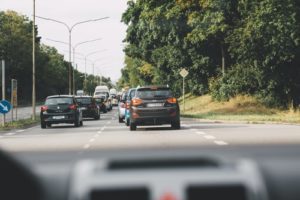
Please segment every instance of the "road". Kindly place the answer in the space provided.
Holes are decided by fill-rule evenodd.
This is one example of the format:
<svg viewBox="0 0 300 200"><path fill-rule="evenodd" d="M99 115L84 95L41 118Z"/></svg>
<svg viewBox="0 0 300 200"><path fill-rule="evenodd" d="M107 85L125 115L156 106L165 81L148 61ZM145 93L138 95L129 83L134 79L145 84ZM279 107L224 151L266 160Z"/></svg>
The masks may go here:
<svg viewBox="0 0 300 200"><path fill-rule="evenodd" d="M118 123L117 112L115 107L114 110L106 114L102 114L100 120L84 120L84 127L75 128L71 125L54 125L52 128L42 129L38 126L22 130L16 130L0 133L0 147L6 150L15 152L34 151L49 151L74 150L82 153L96 149L134 148L138 147L147 148L159 147L166 148L175 146L179 147L194 146L219 146L225 148L228 146L241 145L251 145L255 144L260 145L283 144L300 144L300 126L294 125L277 125L255 124L211 123L198 121L191 119L181 119L182 125L182 130L172 130L169 126L151 127L138 127L137 131L132 132L122 123Z"/></svg>

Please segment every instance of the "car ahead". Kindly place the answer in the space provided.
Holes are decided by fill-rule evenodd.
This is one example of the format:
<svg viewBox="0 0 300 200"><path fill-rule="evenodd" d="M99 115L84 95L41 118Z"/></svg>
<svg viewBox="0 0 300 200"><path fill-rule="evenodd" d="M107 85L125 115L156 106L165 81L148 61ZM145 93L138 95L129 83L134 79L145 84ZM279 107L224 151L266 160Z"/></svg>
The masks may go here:
<svg viewBox="0 0 300 200"><path fill-rule="evenodd" d="M46 98L45 104L41 107L40 115L41 123L41 128L43 129L47 127L51 127L52 124L67 123L74 124L75 128L83 125L82 112L74 96L68 95L53 95L55 96L50 96Z"/></svg>
<svg viewBox="0 0 300 200"><path fill-rule="evenodd" d="M128 90L125 103L125 122L126 126L129 126L130 124L130 112L131 114L130 107L131 101L135 95L136 89L137 88L132 88Z"/></svg>
<svg viewBox="0 0 300 200"><path fill-rule="evenodd" d="M100 119L100 111L99 107L96 102L94 98L91 96L76 96L75 98L80 106L81 108L83 117L88 118L94 118L96 120Z"/></svg>
<svg viewBox="0 0 300 200"><path fill-rule="evenodd" d="M99 96L103 97L104 95L105 100L104 98L104 102L106 106L107 111L113 110L112 109L112 105L111 98L109 94L109 92L101 91L97 91L99 92L95 92L94 97L99 97Z"/></svg>
<svg viewBox="0 0 300 200"><path fill-rule="evenodd" d="M118 113L119 123L122 123L123 122L125 118L125 114L126 100L127 92L123 92L120 98L118 106Z"/></svg>
<svg viewBox="0 0 300 200"><path fill-rule="evenodd" d="M113 94L109 97L111 97L111 100L112 106L118 106L118 102L119 104L118 100L117 95Z"/></svg>
<svg viewBox="0 0 300 200"><path fill-rule="evenodd" d="M97 105L99 106L100 112L107 113L107 109L104 100L105 102L105 96L101 96L102 95L98 96L95 96L94 98Z"/></svg>
<svg viewBox="0 0 300 200"><path fill-rule="evenodd" d="M171 124L172 129L180 129L180 112L179 105L177 99L173 96L171 91L169 87L163 86L147 86L143 87L139 87L136 91L135 96L131 101L130 106L130 130L136 130L138 125L156 125Z"/></svg>

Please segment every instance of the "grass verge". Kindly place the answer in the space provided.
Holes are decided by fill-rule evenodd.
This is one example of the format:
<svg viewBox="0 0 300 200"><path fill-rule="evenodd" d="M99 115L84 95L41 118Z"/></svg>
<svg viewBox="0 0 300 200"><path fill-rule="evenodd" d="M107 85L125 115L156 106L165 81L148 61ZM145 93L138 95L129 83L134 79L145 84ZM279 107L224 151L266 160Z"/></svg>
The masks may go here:
<svg viewBox="0 0 300 200"><path fill-rule="evenodd" d="M18 129L27 128L37 124L40 122L39 118L35 119L37 120L27 119L22 119L17 121L9 122L5 123L5 126L0 125L0 131L2 131L14 129Z"/></svg>
<svg viewBox="0 0 300 200"><path fill-rule="evenodd" d="M211 96L207 95L203 96L193 96L189 94L186 98L185 103L185 112L183 109L183 104L180 100L181 108L181 113L183 117L197 118L204 119L212 120L237 121L242 121L250 123L262 123L266 122L279 123L287 123L300 124L300 111L292 109L283 110L283 109L268 108L262 104L253 97L249 96L238 96L234 98L227 102L216 102L212 100Z"/></svg>

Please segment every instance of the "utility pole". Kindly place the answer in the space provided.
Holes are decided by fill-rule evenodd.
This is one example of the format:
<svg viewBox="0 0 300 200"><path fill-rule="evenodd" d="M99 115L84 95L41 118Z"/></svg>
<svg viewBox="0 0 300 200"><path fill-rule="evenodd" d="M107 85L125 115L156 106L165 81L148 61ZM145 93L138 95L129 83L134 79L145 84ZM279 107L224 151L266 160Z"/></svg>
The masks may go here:
<svg viewBox="0 0 300 200"><path fill-rule="evenodd" d="M36 39L35 30L35 0L33 0L33 18L32 35L32 120L35 120L36 118L36 99L35 76L35 67L36 69L35 62L35 37Z"/></svg>
<svg viewBox="0 0 300 200"><path fill-rule="evenodd" d="M5 98L5 62L6 61L2 60L2 100L5 100L6 96ZM2 123L3 127L5 124L5 114L3 114L3 118Z"/></svg>

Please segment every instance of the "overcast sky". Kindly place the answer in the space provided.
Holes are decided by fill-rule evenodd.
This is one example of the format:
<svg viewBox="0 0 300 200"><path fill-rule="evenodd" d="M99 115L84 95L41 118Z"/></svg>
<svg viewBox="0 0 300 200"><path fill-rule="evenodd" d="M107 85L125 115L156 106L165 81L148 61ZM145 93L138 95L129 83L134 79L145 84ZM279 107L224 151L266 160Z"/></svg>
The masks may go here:
<svg viewBox="0 0 300 200"><path fill-rule="evenodd" d="M71 25L75 24L77 22L109 16L109 19L80 25L74 28L72 35L72 43L74 44L98 38L102 38L102 40L81 45L76 49L76 52L87 55L92 52L98 51L102 51L89 57L90 60L97 60L95 67L95 73L110 77L115 81L122 75L120 71L124 64L124 55L122 41L125 37L126 31L126 26L120 22L122 13L126 10L126 0L36 0L36 15L59 20ZM36 19L36 23L38 27L39 34L42 38L42 43L56 47L60 53L65 55L65 59L68 60L68 45L53 42L46 39L58 40L59 41L68 42L68 31L63 25L53 22L40 19ZM0 0L0 10L14 10L32 19L32 0ZM78 54L76 61L78 64L78 69L83 72L85 71L84 62L81 55ZM90 63L87 67L87 72L92 74L92 67Z"/></svg>

